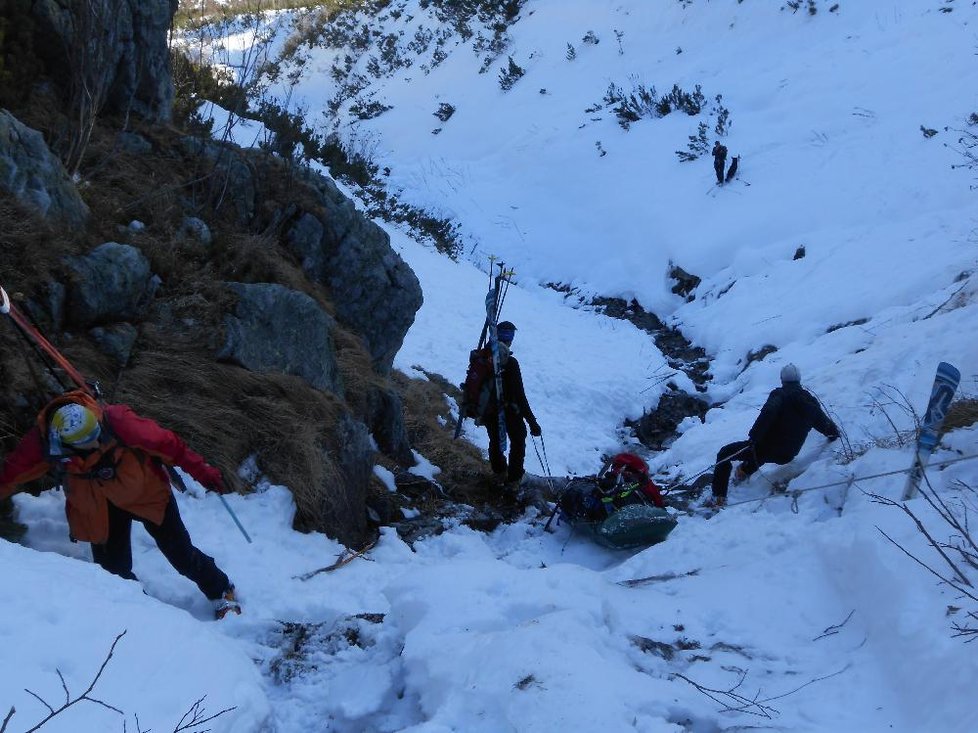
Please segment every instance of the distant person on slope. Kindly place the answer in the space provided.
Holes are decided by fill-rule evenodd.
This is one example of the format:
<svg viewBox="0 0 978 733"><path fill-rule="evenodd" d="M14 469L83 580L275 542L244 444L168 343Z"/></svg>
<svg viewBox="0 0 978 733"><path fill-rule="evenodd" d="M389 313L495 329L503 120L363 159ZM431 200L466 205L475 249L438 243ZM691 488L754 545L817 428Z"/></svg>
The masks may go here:
<svg viewBox="0 0 978 733"><path fill-rule="evenodd" d="M815 429L833 442L839 437L838 428L824 412L815 397L801 387L799 369L789 362L780 372L782 386L772 391L749 433L749 439L728 444L718 451L712 483L712 506L725 506L731 470L731 462L735 459L741 461L735 475L738 481L745 480L766 463L786 464L795 458L801 449L811 429Z"/></svg>
<svg viewBox="0 0 978 733"><path fill-rule="evenodd" d="M724 182L724 176L727 152L727 148L719 143L719 141L715 141L715 144L712 150L712 154L714 158L714 167L717 179L717 183L721 186Z"/></svg>
<svg viewBox="0 0 978 733"><path fill-rule="evenodd" d="M179 466L207 489L222 494L229 491L219 470L209 465L176 434L137 414L125 405L102 405L84 391L73 391L56 398L41 411L34 426L7 457L0 471L0 500L14 493L18 486L50 473L65 486L66 512L71 539L90 542L94 561L107 571L126 579L138 580L132 571L131 521L140 521L174 569L195 583L208 599L213 601L218 619L230 611L241 613L229 577L217 567L213 559L195 547L182 520L172 492L166 466Z"/></svg>
<svg viewBox="0 0 978 733"><path fill-rule="evenodd" d="M529 405L525 392L519 363L510 350L517 329L514 324L504 320L496 326L502 372L503 412L506 431L510 445L508 462L501 448L499 432L499 401L495 400L494 385L492 385L493 393L482 420L487 430L489 442L489 458L493 472L504 480L508 488L515 492L523 476L527 433L525 422L533 436L540 436L542 431Z"/></svg>

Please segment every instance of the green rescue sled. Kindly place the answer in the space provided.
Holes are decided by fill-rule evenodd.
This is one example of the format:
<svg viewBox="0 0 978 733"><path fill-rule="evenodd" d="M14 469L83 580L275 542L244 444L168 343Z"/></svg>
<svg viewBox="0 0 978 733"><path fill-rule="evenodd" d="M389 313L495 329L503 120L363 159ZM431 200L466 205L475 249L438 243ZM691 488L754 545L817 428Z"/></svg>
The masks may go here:
<svg viewBox="0 0 978 733"><path fill-rule="evenodd" d="M623 452L613 457L598 476L572 479L561 494L558 504L559 517L606 547L623 550L647 547L664 541L677 524L677 520L664 509L665 503L658 488L650 478L647 464L638 455Z"/></svg>
<svg viewBox="0 0 978 733"><path fill-rule="evenodd" d="M570 519L571 526L591 536L594 541L611 549L626 550L652 546L665 540L678 523L666 510L657 507L637 504L622 507L602 521L590 521L582 519Z"/></svg>

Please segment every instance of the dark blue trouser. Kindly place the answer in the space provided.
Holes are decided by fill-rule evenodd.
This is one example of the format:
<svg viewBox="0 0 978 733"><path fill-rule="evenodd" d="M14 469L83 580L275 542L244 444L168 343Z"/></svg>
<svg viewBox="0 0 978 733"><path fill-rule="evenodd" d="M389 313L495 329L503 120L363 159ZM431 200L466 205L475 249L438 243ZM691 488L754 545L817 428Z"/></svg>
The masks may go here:
<svg viewBox="0 0 978 733"><path fill-rule="evenodd" d="M741 467L748 475L752 475L766 461L758 459L751 447L750 441L740 441L728 444L721 448L717 455L712 482L712 490L713 496L726 498L733 460L742 461Z"/></svg>
<svg viewBox="0 0 978 733"><path fill-rule="evenodd" d="M511 482L518 481L523 477L526 448L527 429L522 416L511 410L505 410L505 426L509 444L509 462L500 447L498 416L494 413L487 417L485 423L489 440L488 451L491 467L494 473L500 474L506 471L506 481Z"/></svg>
<svg viewBox="0 0 978 733"><path fill-rule="evenodd" d="M108 503L109 535L105 544L91 544L93 560L108 572L130 580L139 580L132 571L131 526L134 519L141 522L167 560L180 574L194 582L207 598L213 600L218 599L231 585L228 577L217 566L213 559L195 547L181 518L175 497L171 496L165 511L162 523L158 526L149 520L139 517Z"/></svg>

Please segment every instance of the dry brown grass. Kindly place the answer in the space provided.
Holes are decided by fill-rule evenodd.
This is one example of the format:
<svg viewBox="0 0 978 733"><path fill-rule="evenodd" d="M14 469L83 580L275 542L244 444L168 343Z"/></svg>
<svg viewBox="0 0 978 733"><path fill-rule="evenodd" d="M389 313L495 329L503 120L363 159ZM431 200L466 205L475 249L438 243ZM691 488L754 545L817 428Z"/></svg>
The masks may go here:
<svg viewBox="0 0 978 733"><path fill-rule="evenodd" d="M491 472L479 449L463 439L453 440L455 424L445 398L446 393L460 397L458 390L437 375L427 374L428 379L414 379L398 372L394 377L395 384L404 401L406 427L411 445L442 471L436 478L454 500L476 503L497 499L498 492L490 486Z"/></svg>
<svg viewBox="0 0 978 733"><path fill-rule="evenodd" d="M944 420L942 428L944 433L959 429L969 427L978 422L978 398L966 398L954 401L950 406Z"/></svg>
<svg viewBox="0 0 978 733"><path fill-rule="evenodd" d="M331 313L335 312L326 289L307 280L295 259L281 244L276 215L291 204L322 215L314 196L279 159L248 157L263 185L256 219L248 229L235 221L232 207L209 208L200 194L201 163L190 158L179 141L181 132L162 128L136 130L154 145L152 153L137 155L120 149L113 123L97 130L86 155L81 192L92 213L86 229L71 232L49 227L4 196L0 196L0 284L40 301L48 282L65 280L64 256L84 253L108 240L137 245L163 282L152 311L141 324L131 362L122 370L100 351L87 332L61 333L44 326L48 336L83 373L102 382L107 402L123 402L177 433L206 458L232 476L243 460L254 455L263 474L293 490L298 510L295 525L303 530L335 525L335 511L348 497L340 467L347 435L342 434L343 415L364 416L374 391L395 386L402 398L410 444L444 471L437 478L453 499L473 503L493 500L488 468L476 447L452 437L453 423L443 394L457 388L431 374L430 382L397 374L391 381L375 372L361 337L338 326L335 337L345 400L314 389L299 378L255 373L213 361L223 339L223 317L234 301L222 281L273 282L307 293ZM0 322L0 456L32 423L37 410L57 387L6 322ZM211 227L215 241L209 249L176 240L174 233L184 215L200 216ZM362 544L365 525L337 528L335 535L351 546ZM391 497L377 479L370 479L370 493L380 499ZM137 234L126 227L135 218L148 226ZM35 124L42 124L45 115L32 107ZM393 470L397 468L390 459L378 459Z"/></svg>
<svg viewBox="0 0 978 733"><path fill-rule="evenodd" d="M347 492L332 493L342 480L336 459L344 448L337 427L339 416L350 411L337 397L315 390L299 378L261 374L213 361L223 336L222 321L234 297L221 284L226 279L279 283L308 293L330 310L321 288L309 282L273 236L245 231L231 213L186 207L193 197L194 164L186 158L173 130L142 130L157 152L135 156L117 147L115 130L100 128L89 148L81 191L92 213L87 230L63 233L26 214L10 197L0 197L0 229L4 254L0 259L0 284L31 298L41 296L48 281L64 281L63 257L83 253L108 240L134 244L146 255L163 282L152 313L141 324L131 363L122 371L100 351L87 332L63 334L45 326L46 334L86 376L101 381L107 402L123 402L181 435L196 450L231 476L244 459L255 455L261 470L273 481L293 488L298 509L296 524L304 529L334 526L336 535L351 543L361 540L365 526L336 527L331 498L342 503ZM6 319L0 323L0 445L7 451L32 423L37 410L58 388L33 352L27 351ZM215 229L216 241L209 251L175 240L173 234L182 216L199 215ZM135 234L126 228L133 218L147 223L147 229ZM359 372L365 359L348 347L341 359L354 358ZM290 181L275 184L276 191L289 191ZM269 166L266 175L281 174L282 166ZM361 381L379 378L368 368ZM349 378L354 394L359 383Z"/></svg>
<svg viewBox="0 0 978 733"><path fill-rule="evenodd" d="M339 399L313 388L297 377L253 373L239 367L214 362L211 351L185 346L177 352L144 347L120 378L110 401L125 403L182 436L188 444L225 472L239 491L246 488L235 476L236 467L253 455L262 473L275 483L290 487L298 507L294 527L306 531L333 526L338 538L352 544L362 541L362 527L340 527L329 512L335 489L343 479L330 446L339 447L335 426L345 409Z"/></svg>

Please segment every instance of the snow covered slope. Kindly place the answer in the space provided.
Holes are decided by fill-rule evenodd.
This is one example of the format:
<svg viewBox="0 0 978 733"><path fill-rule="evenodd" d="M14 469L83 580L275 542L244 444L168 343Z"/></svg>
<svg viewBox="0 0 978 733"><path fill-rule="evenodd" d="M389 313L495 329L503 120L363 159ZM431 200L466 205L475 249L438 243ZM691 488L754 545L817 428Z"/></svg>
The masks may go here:
<svg viewBox="0 0 978 733"><path fill-rule="evenodd" d="M938 360L960 368L964 396L975 395L975 175L957 169L956 133L976 110L975 5L934 0L815 3L817 12L732 0L527 0L497 57L486 51L493 32L450 33L398 67L421 26L437 29L432 2L395 0L368 22L370 37L404 53L368 46L349 68L366 82L337 122L325 114L338 89L330 68L347 50L306 46L293 100L308 108L310 120L374 159L404 200L454 218L467 239L458 263L388 225L394 244L422 279L426 301L396 363L407 371L415 364L458 380L481 325L486 255L494 252L518 272L504 313L520 327L515 344L554 473L596 471L601 455L629 443L619 432L621 419L655 407L671 370L645 333L582 307L544 284L561 282L586 294L631 297L680 328L713 357L707 420L684 422L682 436L652 464L674 479L707 469L721 444L744 437L784 363L793 361L847 437L827 448L814 436L804 448L808 469L790 484L796 495L769 497L772 467L730 492L735 505L714 518L684 517L666 543L635 554L606 552L562 527L546 535L533 516L486 536L458 526L411 549L387 532L369 557L304 582L294 576L331 563L341 548L327 539L291 533L289 497L279 487L231 500L256 542L246 545L213 499L180 498L193 538L225 566L241 589L246 615L222 624L192 624L173 604L203 619L207 610L137 531L137 567L150 599L81 562L5 547L18 583L3 589L5 616L27 629L40 618L51 633L3 650L0 702L16 701L18 732L39 706L19 690L39 687L67 657L93 661L128 620L129 603L165 634L184 661L132 671L119 691L137 698L144 672L173 687L175 708L199 688L216 708L243 706L210 726L216 731L656 731L966 732L978 729L971 693L978 666L972 649L952 632L978 604L944 584L885 540L878 528L935 568L947 569L906 516L863 493L898 498L903 477L868 478L909 466L914 409L922 412ZM611 86L668 93L674 86L705 94L705 112L640 118L625 130L603 99ZM946 502L974 502L978 432L973 426L947 435L934 460L965 459L927 474ZM741 159L740 179L716 189L709 155L685 164L677 156L704 121L714 139L719 95L731 118L724 144ZM58 495L18 498L32 547L84 560L85 550L66 542ZM702 278L691 303L671 293L670 262ZM48 613L52 576L85 611ZM910 504L943 542L950 533L921 499ZM160 658L160 642L143 639L126 648L150 661ZM499 85L510 56L526 72L506 92ZM391 108L365 121L347 113L356 102ZM274 16L278 29L312 17L303 13ZM748 365L747 355L767 346L778 350ZM156 696L125 710L160 710ZM443 102L456 108L447 121L433 116ZM369 75L371 55L385 73Z"/></svg>

